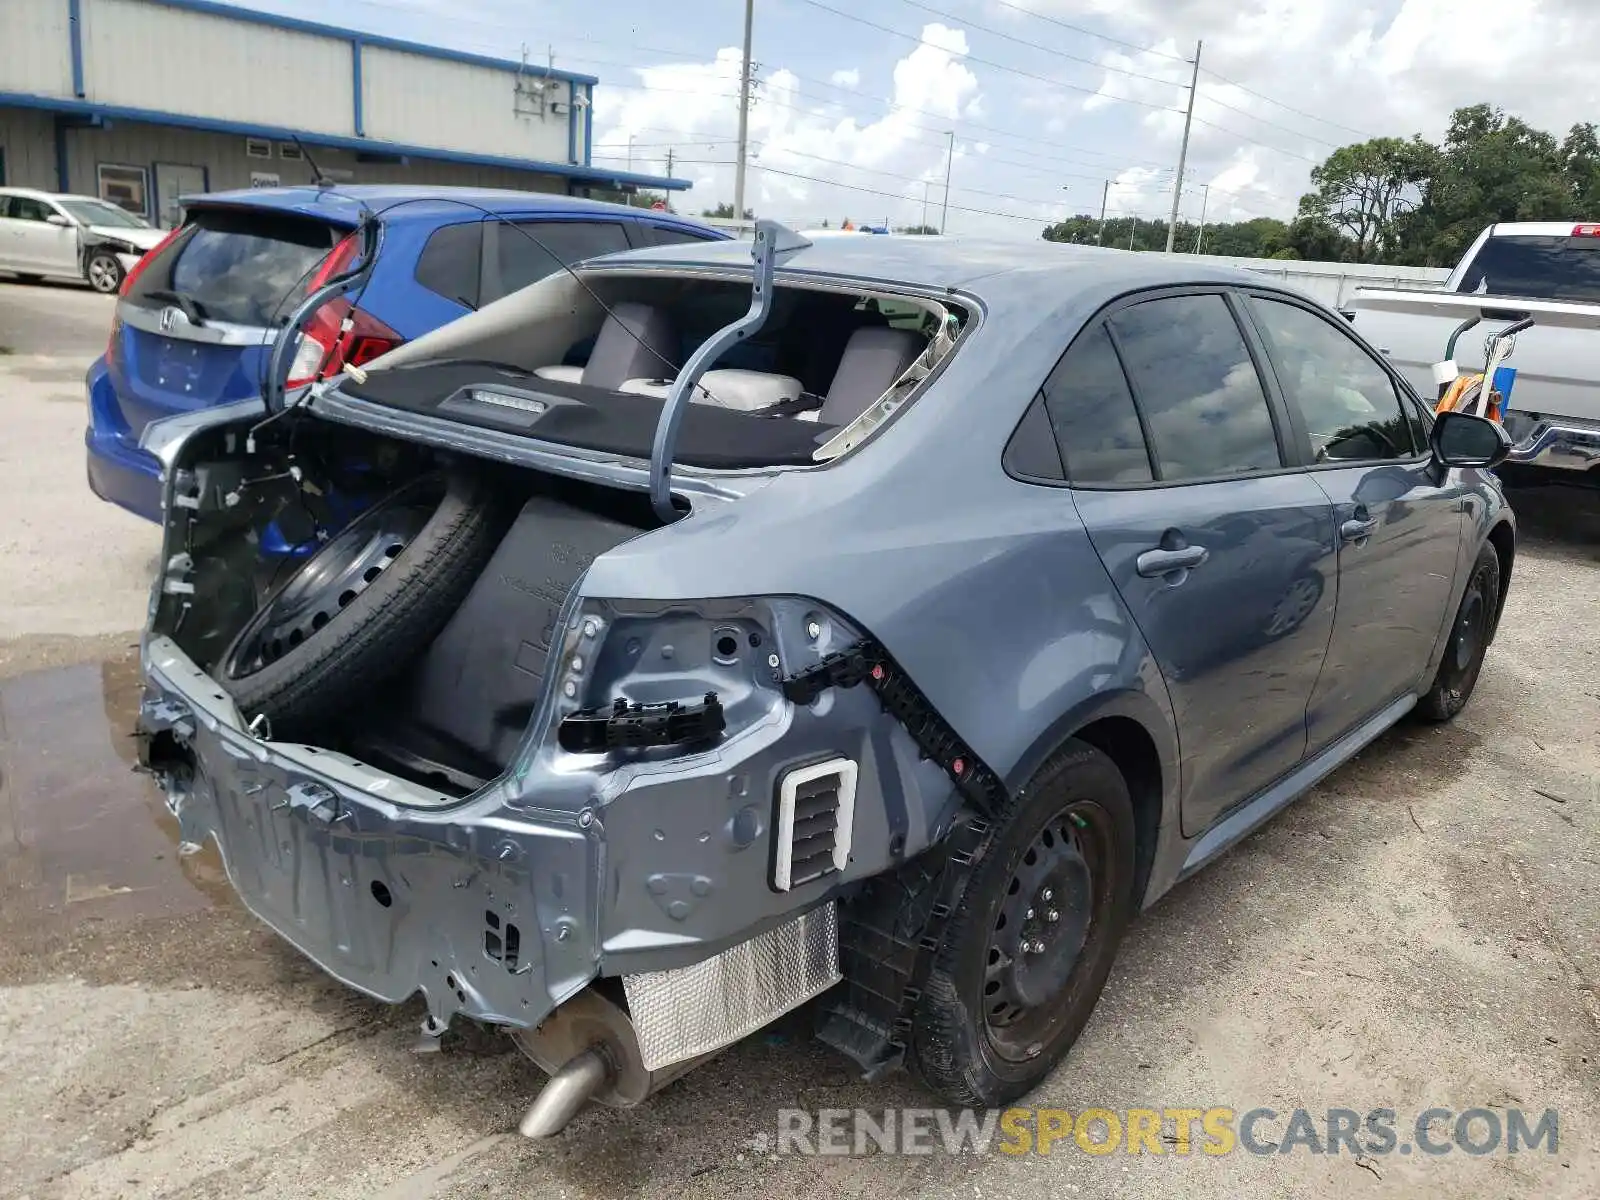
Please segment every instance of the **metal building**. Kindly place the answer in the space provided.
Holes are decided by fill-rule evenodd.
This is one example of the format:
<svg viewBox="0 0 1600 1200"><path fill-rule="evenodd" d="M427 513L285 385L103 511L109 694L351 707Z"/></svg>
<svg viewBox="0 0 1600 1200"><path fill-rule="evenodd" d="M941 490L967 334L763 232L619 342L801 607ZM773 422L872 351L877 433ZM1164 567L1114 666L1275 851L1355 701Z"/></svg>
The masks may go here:
<svg viewBox="0 0 1600 1200"><path fill-rule="evenodd" d="M590 166L594 78L535 64L462 53L203 0L0 0L0 183L101 196L164 226L176 223L180 194L312 180L302 145L325 176L341 181L492 186L581 194L590 190L687 189L689 182Z"/></svg>

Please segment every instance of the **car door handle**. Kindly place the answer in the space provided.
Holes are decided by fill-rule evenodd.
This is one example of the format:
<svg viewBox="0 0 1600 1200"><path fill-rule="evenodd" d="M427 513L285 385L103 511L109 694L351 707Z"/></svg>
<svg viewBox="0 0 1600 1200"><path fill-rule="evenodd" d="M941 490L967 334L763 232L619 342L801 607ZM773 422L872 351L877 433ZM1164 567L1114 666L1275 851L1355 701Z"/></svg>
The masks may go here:
<svg viewBox="0 0 1600 1200"><path fill-rule="evenodd" d="M1347 541L1359 541L1371 535L1377 525L1376 519L1353 519L1343 522L1340 527L1340 533L1342 538Z"/></svg>
<svg viewBox="0 0 1600 1200"><path fill-rule="evenodd" d="M1192 545L1177 549L1154 548L1140 553L1136 560L1136 570L1140 576L1148 578L1160 577L1176 571L1195 568L1203 564L1209 557L1209 551L1203 546Z"/></svg>

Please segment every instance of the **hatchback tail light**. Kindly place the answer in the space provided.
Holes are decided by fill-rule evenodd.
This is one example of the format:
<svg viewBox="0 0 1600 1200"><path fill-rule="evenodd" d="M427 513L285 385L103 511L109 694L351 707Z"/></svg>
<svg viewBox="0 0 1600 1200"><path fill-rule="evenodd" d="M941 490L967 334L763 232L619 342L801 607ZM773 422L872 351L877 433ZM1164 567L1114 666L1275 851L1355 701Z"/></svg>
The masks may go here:
<svg viewBox="0 0 1600 1200"><path fill-rule="evenodd" d="M1572 229L1571 236L1578 237L1585 237L1600 238L1600 223L1585 223L1576 225Z"/></svg>
<svg viewBox="0 0 1600 1200"><path fill-rule="evenodd" d="M404 340L397 332L369 314L355 307L345 297L336 297L322 305L307 319L285 386L298 387L336 374L347 366L359 366L399 346ZM337 244L320 266L308 285L308 292L314 292L350 267L359 252L359 235L352 233Z"/></svg>

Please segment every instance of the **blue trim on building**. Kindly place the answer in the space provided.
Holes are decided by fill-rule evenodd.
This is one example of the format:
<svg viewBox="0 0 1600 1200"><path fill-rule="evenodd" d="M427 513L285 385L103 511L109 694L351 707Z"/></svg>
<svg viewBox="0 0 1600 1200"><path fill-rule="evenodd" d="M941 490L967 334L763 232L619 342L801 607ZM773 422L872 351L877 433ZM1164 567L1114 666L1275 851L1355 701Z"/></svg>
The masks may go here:
<svg viewBox="0 0 1600 1200"><path fill-rule="evenodd" d="M535 75L589 85L600 82L596 77L515 61L437 47L297 18L286 17L210 0L150 0L167 7L233 19L279 29L361 41L370 46L414 54L425 57Z"/></svg>
<svg viewBox="0 0 1600 1200"><path fill-rule="evenodd" d="M68 126L66 120L58 114L54 119L54 143L57 183L56 190L61 193L70 193L69 160L67 138Z"/></svg>
<svg viewBox="0 0 1600 1200"><path fill-rule="evenodd" d="M351 40L352 65L353 129L356 137L364 137L363 88L362 59L363 39L358 37Z"/></svg>
<svg viewBox="0 0 1600 1200"><path fill-rule="evenodd" d="M589 124L586 120L585 166L456 151L252 123L215 119L21 93L0 92L0 106L12 106L86 117L93 121L124 120L165 126L290 141L297 137L306 143L372 154L505 168L580 180L589 186L616 188L627 186L686 192L692 185L690 181L592 168L586 164L590 151Z"/></svg>
<svg viewBox="0 0 1600 1200"><path fill-rule="evenodd" d="M83 47L81 9L81 0L68 0L68 18L73 94L82 100L86 95L83 56Z"/></svg>

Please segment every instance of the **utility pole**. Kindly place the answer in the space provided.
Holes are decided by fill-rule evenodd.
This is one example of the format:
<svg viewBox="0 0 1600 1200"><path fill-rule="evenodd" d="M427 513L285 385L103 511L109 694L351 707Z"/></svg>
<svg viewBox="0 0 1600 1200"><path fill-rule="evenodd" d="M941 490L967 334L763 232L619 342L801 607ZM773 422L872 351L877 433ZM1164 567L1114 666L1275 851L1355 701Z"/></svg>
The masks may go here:
<svg viewBox="0 0 1600 1200"><path fill-rule="evenodd" d="M669 146L666 156L666 177L671 178L672 174L674 155L674 148Z"/></svg>
<svg viewBox="0 0 1600 1200"><path fill-rule="evenodd" d="M1134 248L1135 235L1139 218L1136 215L1131 218L1129 244L1128 248L1131 252Z"/></svg>
<svg viewBox="0 0 1600 1200"><path fill-rule="evenodd" d="M921 226L924 233L927 227L930 180L924 179L924 198L922 208L922 213Z"/></svg>
<svg viewBox="0 0 1600 1200"><path fill-rule="evenodd" d="M631 174L633 167L633 151L634 135L630 134L628 138L627 153L627 169Z"/></svg>
<svg viewBox="0 0 1600 1200"><path fill-rule="evenodd" d="M953 164L953 147L954 131L947 131L948 144L947 153L947 163L941 219L940 234L946 233L947 227L951 175Z"/></svg>
<svg viewBox="0 0 1600 1200"><path fill-rule="evenodd" d="M1187 150L1198 85L1198 75L1203 41L1197 41L1191 84L1177 168L1167 239L1166 249L1169 254L1173 249L1178 212L1182 189Z"/></svg>
<svg viewBox="0 0 1600 1200"><path fill-rule="evenodd" d="M1193 253L1199 255L1204 231L1210 184L1205 184L1203 190L1202 207L1195 245Z"/></svg>
<svg viewBox="0 0 1600 1200"><path fill-rule="evenodd" d="M1103 239L1105 230L1108 198L1111 181L1106 179L1103 187L1102 204L1099 227L1097 234L1097 245L1103 244Z"/></svg>
<svg viewBox="0 0 1600 1200"><path fill-rule="evenodd" d="M745 0L745 11L743 35L743 51L740 90L740 104L738 122L738 140L734 202L734 220L743 221L745 209L745 183L748 148L748 121L752 72L751 59L754 0Z"/></svg>

